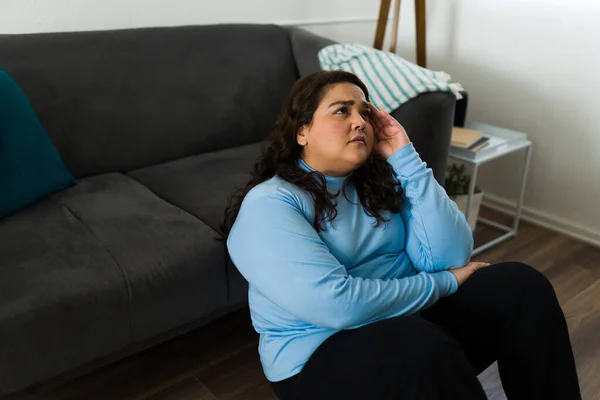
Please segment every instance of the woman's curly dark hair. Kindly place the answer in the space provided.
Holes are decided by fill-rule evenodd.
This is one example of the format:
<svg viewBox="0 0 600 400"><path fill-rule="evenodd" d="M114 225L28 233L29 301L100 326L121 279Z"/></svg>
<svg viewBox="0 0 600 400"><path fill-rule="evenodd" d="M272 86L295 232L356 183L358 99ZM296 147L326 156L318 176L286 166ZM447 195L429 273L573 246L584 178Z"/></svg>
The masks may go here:
<svg viewBox="0 0 600 400"><path fill-rule="evenodd" d="M336 216L335 199L338 194L329 194L324 176L318 172L307 172L298 165L302 152L302 147L297 142L297 133L302 126L311 124L315 112L329 87L339 83L351 83L361 88L368 102L368 91L363 82L354 74L343 71L319 71L306 76L296 81L289 95L270 135L270 142L254 164L250 181L242 188L233 193L230 198L222 228L226 235L229 232L239 212L243 199L252 188L276 175L312 194L315 202L315 219L312 224L317 231L323 230L325 221L332 222ZM342 193L349 183L353 183L365 212L377 220L377 224L387 221L380 213L383 209L398 214L403 202L403 191L394 176L392 167L380 156L374 152L345 182Z"/></svg>

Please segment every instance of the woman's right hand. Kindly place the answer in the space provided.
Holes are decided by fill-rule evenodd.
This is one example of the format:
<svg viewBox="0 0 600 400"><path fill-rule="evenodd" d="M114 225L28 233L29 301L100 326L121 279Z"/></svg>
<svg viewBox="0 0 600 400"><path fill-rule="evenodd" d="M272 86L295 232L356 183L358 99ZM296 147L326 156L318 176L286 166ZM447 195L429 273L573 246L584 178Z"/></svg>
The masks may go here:
<svg viewBox="0 0 600 400"><path fill-rule="evenodd" d="M480 269L491 265L490 263L480 262L470 262L465 266L460 268L449 270L456 278L458 282L459 287L475 272Z"/></svg>

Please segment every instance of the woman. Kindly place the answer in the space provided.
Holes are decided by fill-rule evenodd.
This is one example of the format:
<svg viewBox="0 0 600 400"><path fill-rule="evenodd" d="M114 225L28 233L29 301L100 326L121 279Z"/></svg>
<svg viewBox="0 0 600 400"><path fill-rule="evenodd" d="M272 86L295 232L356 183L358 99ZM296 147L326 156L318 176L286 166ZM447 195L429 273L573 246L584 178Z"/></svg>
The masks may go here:
<svg viewBox="0 0 600 400"><path fill-rule="evenodd" d="M260 336L259 351L264 371L279 399L486 399L476 375L498 359L502 382L509 399L580 399L579 388L566 322L551 285L541 273L524 264L512 262L493 265L468 261L473 247L472 234L465 219L419 157L402 126L386 113L370 105L366 86L355 76L343 71L319 72L297 80L273 131L270 145L256 163L251 181L233 198L226 214L227 245L232 261L249 283L249 302L253 325Z"/></svg>

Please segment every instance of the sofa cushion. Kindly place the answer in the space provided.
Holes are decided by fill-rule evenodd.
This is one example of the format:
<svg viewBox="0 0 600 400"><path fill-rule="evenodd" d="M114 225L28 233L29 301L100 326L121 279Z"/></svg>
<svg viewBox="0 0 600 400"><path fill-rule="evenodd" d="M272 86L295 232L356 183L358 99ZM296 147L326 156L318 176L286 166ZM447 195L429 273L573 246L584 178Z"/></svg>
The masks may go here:
<svg viewBox="0 0 600 400"><path fill-rule="evenodd" d="M129 176L145 185L160 197L201 219L214 230L222 234L220 226L224 218L224 212L231 194L237 189L244 186L250 178L250 172L254 162L259 155L262 143L256 143L251 145L196 156L135 171L128 173Z"/></svg>
<svg viewBox="0 0 600 400"><path fill-rule="evenodd" d="M78 178L102 173L127 171L200 153L214 151L246 144L264 139L275 120L283 102L298 75L287 31L275 25L233 24L198 26L160 27L119 30L0 35L0 58L2 65L22 87L50 135L69 170Z"/></svg>
<svg viewBox="0 0 600 400"><path fill-rule="evenodd" d="M20 212L0 220L0 395L19 389L125 347L130 342L129 319L129 296L127 284L119 266L93 234L67 208L48 197Z"/></svg>
<svg viewBox="0 0 600 400"><path fill-rule="evenodd" d="M81 180L78 186L55 196L56 200L69 209L73 214L103 246L122 270L129 287L131 299L131 335L134 342L146 339L204 316L226 305L227 295L227 281L225 265L225 245L215 239L215 233L200 220L158 197L147 188L127 176L119 174L106 174Z"/></svg>
<svg viewBox="0 0 600 400"><path fill-rule="evenodd" d="M58 153L37 117L27 98L17 84L4 70L0 68L0 218L23 208L57 191L62 190L74 184L75 180L71 174L65 167Z"/></svg>

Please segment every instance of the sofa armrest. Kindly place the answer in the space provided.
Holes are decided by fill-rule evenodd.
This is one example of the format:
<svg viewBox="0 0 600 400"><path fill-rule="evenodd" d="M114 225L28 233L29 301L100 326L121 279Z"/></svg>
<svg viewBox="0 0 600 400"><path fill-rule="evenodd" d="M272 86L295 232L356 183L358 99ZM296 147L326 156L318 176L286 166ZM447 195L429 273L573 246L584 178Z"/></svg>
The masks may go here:
<svg viewBox="0 0 600 400"><path fill-rule="evenodd" d="M445 178L448 154L454 117L456 98L452 92L428 92L408 101L390 114L402 124L421 158L432 170L435 178L443 187Z"/></svg>
<svg viewBox="0 0 600 400"><path fill-rule="evenodd" d="M294 27L289 27L287 28L294 57L295 57L296 64L300 77L319 71L321 68L318 59L318 52L325 47L338 42L332 40L312 33L300 28Z"/></svg>
<svg viewBox="0 0 600 400"><path fill-rule="evenodd" d="M456 118L459 122L464 120L464 110L462 115L455 115L456 99L455 95L449 92L428 92L406 102L390 114L404 126L416 149L421 157L433 171L436 180L443 186L445 175L452 128ZM323 48L337 42L296 27L286 27L289 33L291 45L299 75L303 76L321 70L318 58L318 52Z"/></svg>

